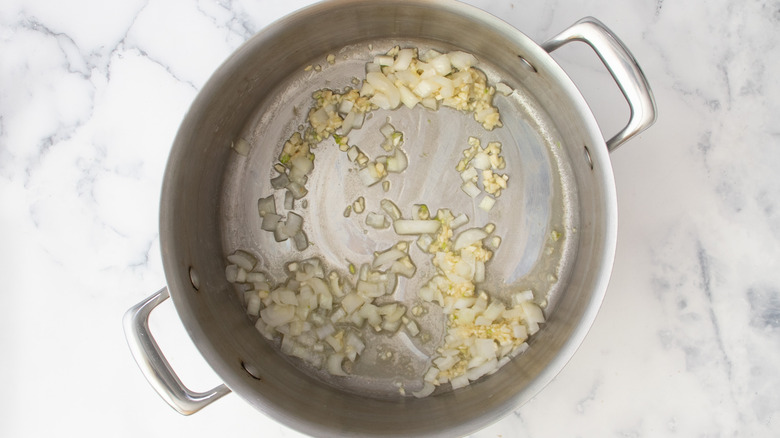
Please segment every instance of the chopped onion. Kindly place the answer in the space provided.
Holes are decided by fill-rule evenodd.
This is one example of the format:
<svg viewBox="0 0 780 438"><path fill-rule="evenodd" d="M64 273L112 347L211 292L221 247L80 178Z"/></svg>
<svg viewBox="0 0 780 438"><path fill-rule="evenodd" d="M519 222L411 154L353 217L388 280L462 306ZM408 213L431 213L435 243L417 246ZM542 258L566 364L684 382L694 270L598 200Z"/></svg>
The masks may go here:
<svg viewBox="0 0 780 438"><path fill-rule="evenodd" d="M421 220L423 219L413 220L400 219L393 222L394 229L397 234L405 235L422 234L429 234L437 232L441 225L440 221L434 220Z"/></svg>
<svg viewBox="0 0 780 438"><path fill-rule="evenodd" d="M480 202L479 204L479 208L485 211L490 211L493 207L495 203L495 199L489 196L485 196Z"/></svg>
<svg viewBox="0 0 780 438"><path fill-rule="evenodd" d="M479 228L472 228L462 232L457 236L453 245L453 249L456 251L460 250L477 242L487 237L488 235L483 229Z"/></svg>
<svg viewBox="0 0 780 438"><path fill-rule="evenodd" d="M472 167L466 167L464 171L461 172L461 177L464 182L468 181L475 182L477 181L478 176L478 172Z"/></svg>
<svg viewBox="0 0 780 438"><path fill-rule="evenodd" d="M302 229L303 223L303 218L299 215L290 211L284 224L284 232L290 237L295 236Z"/></svg>
<svg viewBox="0 0 780 438"><path fill-rule="evenodd" d="M267 325L271 327L276 327L289 322L295 318L295 307L291 305L274 304L275 303L263 309L260 313L260 316Z"/></svg>
<svg viewBox="0 0 780 438"><path fill-rule="evenodd" d="M477 64L477 60L474 55L460 51L453 51L448 53L448 56L453 67L459 70L465 70Z"/></svg>
<svg viewBox="0 0 780 438"><path fill-rule="evenodd" d="M432 383L428 382L424 382L423 388L418 391L412 392L413 396L417 398L422 398L426 397L430 395L434 392L435 388L435 387Z"/></svg>
<svg viewBox="0 0 780 438"><path fill-rule="evenodd" d="M473 157L471 162L474 168L481 170L491 169L490 157L485 153L480 151Z"/></svg>
<svg viewBox="0 0 780 438"><path fill-rule="evenodd" d="M412 262L408 255L396 261L391 265L390 270L393 273L409 278L413 277L416 270L416 266Z"/></svg>
<svg viewBox="0 0 780 438"><path fill-rule="evenodd" d="M510 87L506 84L502 82L500 82L496 84L496 91L506 96L510 95L513 91L511 87Z"/></svg>
<svg viewBox="0 0 780 438"><path fill-rule="evenodd" d="M402 218L401 212L395 203L388 199L382 199L380 202L380 206L385 213L394 221Z"/></svg>
<svg viewBox="0 0 780 438"><path fill-rule="evenodd" d="M459 227L468 223L469 219L467 215L463 213L461 213L461 214L454 218L450 224L450 229L455 229Z"/></svg>
<svg viewBox="0 0 780 438"><path fill-rule="evenodd" d="M257 260L254 256L244 251L240 250L236 250L233 254L227 256L227 260L232 263L240 267L246 271L250 271L256 266Z"/></svg>
<svg viewBox="0 0 780 438"><path fill-rule="evenodd" d="M380 133L386 138L390 138L393 133L396 132L394 127L388 122L381 127L380 128Z"/></svg>
<svg viewBox="0 0 780 438"><path fill-rule="evenodd" d="M422 250L427 252L434 239L433 238L430 234L423 234L418 238L416 242L419 248Z"/></svg>
<svg viewBox="0 0 780 438"><path fill-rule="evenodd" d="M287 174L283 173L270 180L271 184L274 189L279 189L284 188L288 185L290 181Z"/></svg>
<svg viewBox="0 0 780 438"><path fill-rule="evenodd" d="M277 214L268 213L263 216L263 219L261 225L262 230L271 232L275 230L283 217Z"/></svg>
<svg viewBox="0 0 780 438"><path fill-rule="evenodd" d="M271 213L275 214L276 212L274 196L270 195L265 198L260 198L258 201L258 211L260 216L265 216L266 213Z"/></svg>
<svg viewBox="0 0 780 438"><path fill-rule="evenodd" d="M302 251L306 249L309 244L307 236L303 230L299 230L293 237L293 241L298 251Z"/></svg>
<svg viewBox="0 0 780 438"><path fill-rule="evenodd" d="M450 380L451 385L453 390L461 388L469 385L469 379L464 375L460 375L462 376L455 377Z"/></svg>
<svg viewBox="0 0 780 438"><path fill-rule="evenodd" d="M452 67L449 56L443 54L433 58L428 61L433 67L440 76L444 76L448 75L452 71Z"/></svg>
<svg viewBox="0 0 780 438"><path fill-rule="evenodd" d="M291 191L287 190L285 193L284 202L284 208L287 210L292 210L294 205L294 197Z"/></svg>
<svg viewBox="0 0 780 438"><path fill-rule="evenodd" d="M389 224L385 216L383 215L372 212L369 212L366 218L366 225L376 229L381 229L388 228Z"/></svg>
<svg viewBox="0 0 780 438"><path fill-rule="evenodd" d="M351 293L342 298L341 305L347 314L351 314L365 303L365 299L356 293Z"/></svg>
<svg viewBox="0 0 780 438"><path fill-rule="evenodd" d="M398 84L398 88L400 95L401 102L408 108L412 108L418 103L422 100L412 91L406 86L402 84Z"/></svg>
<svg viewBox="0 0 780 438"><path fill-rule="evenodd" d="M481 192L481 191L478 186L473 183L471 180L465 182L461 185L461 189L468 195L473 198L477 197Z"/></svg>
<svg viewBox="0 0 780 438"><path fill-rule="evenodd" d="M294 199L299 199L305 196L308 192L304 185L296 182L292 182L286 187L292 194Z"/></svg>
<svg viewBox="0 0 780 438"><path fill-rule="evenodd" d="M370 72L366 74L366 81L373 86L375 90L385 96L387 100L387 107L379 106L384 109L394 109L398 107L400 103L400 93L393 83L383 74L379 72ZM381 94L375 94L374 97L375 97Z"/></svg>
<svg viewBox="0 0 780 438"><path fill-rule="evenodd" d="M396 149L394 154L392 157L388 157L387 162L387 171L394 173L400 173L404 171L408 166L408 159L405 153L401 149Z"/></svg>
<svg viewBox="0 0 780 438"><path fill-rule="evenodd" d="M478 367L468 370L465 375L468 379L472 381L476 380L485 375L497 369L498 363L496 358L492 358Z"/></svg>
<svg viewBox="0 0 780 438"><path fill-rule="evenodd" d="M414 57L415 52L414 49L407 48L399 50L399 51L395 58L395 62L393 64L393 69L397 71L404 71L409 68L411 62Z"/></svg>
<svg viewBox="0 0 780 438"><path fill-rule="evenodd" d="M357 172L360 178L364 185L371 186L375 184L380 181L384 177L376 170L375 166L370 165Z"/></svg>
<svg viewBox="0 0 780 438"><path fill-rule="evenodd" d="M331 375L338 376L346 376L347 374L343 371L342 364L344 358L344 354L334 353L328 357L327 366L327 370Z"/></svg>
<svg viewBox="0 0 780 438"><path fill-rule="evenodd" d="M393 247L379 254L373 259L372 266L381 270L386 270L396 261L407 255L406 253L396 248Z"/></svg>
<svg viewBox="0 0 780 438"><path fill-rule="evenodd" d="M232 283L236 283L238 279L239 266L232 264L226 267L225 272L226 278L228 282Z"/></svg>

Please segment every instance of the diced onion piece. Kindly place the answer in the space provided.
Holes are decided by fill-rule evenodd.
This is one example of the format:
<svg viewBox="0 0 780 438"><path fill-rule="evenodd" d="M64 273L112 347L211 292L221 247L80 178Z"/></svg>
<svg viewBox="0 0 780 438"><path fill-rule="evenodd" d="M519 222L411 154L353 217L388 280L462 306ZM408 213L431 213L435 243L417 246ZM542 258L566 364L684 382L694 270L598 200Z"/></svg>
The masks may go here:
<svg viewBox="0 0 780 438"><path fill-rule="evenodd" d="M408 166L408 158L404 152L400 149L396 149L394 154L392 157L388 157L387 162L387 171L394 173L400 173L404 171Z"/></svg>
<svg viewBox="0 0 780 438"><path fill-rule="evenodd" d="M266 213L271 213L275 214L276 212L274 196L270 195L265 198L260 198L258 201L258 210L260 217L265 216Z"/></svg>
<svg viewBox="0 0 780 438"><path fill-rule="evenodd" d="M284 200L284 208L287 210L292 210L294 206L294 197L292 193L288 189L285 193Z"/></svg>
<svg viewBox="0 0 780 438"><path fill-rule="evenodd" d="M429 97L421 99L420 103L425 107L432 110L437 110L439 105L438 100L433 97Z"/></svg>
<svg viewBox="0 0 780 438"><path fill-rule="evenodd" d="M231 264L226 267L225 272L226 278L228 282L232 283L236 283L238 278L238 274L239 268L237 265Z"/></svg>
<svg viewBox="0 0 780 438"><path fill-rule="evenodd" d="M276 327L291 322L295 317L295 306L279 304L274 303L260 311L260 316L267 325L271 327Z"/></svg>
<svg viewBox="0 0 780 438"><path fill-rule="evenodd" d="M356 290L358 294L366 298L376 298L385 294L385 290L382 284L361 280L357 284Z"/></svg>
<svg viewBox="0 0 780 438"><path fill-rule="evenodd" d="M385 216L381 214L378 214L373 212L369 212L366 217L366 225L376 229L381 229L388 228L389 224Z"/></svg>
<svg viewBox="0 0 780 438"><path fill-rule="evenodd" d="M280 189L286 187L289 183L290 181L288 175L285 173L283 173L272 179L270 180L271 186L275 189Z"/></svg>
<svg viewBox="0 0 780 438"><path fill-rule="evenodd" d="M414 57L415 51L410 48L400 49L396 56L393 65L393 69L397 71L403 71L409 68L410 64Z"/></svg>
<svg viewBox="0 0 780 438"><path fill-rule="evenodd" d="M475 264L474 277L473 279L475 283L481 283L485 281L485 266L484 262L480 261L476 261Z"/></svg>
<svg viewBox="0 0 780 438"><path fill-rule="evenodd" d="M298 155L291 159L290 163L290 167L289 180L299 182L303 176L308 175L312 170L314 166L314 161L307 156L302 155Z"/></svg>
<svg viewBox="0 0 780 438"><path fill-rule="evenodd" d="M435 388L435 387L432 383L428 382L424 382L423 388L418 391L412 392L412 395L416 397L417 398L423 398L428 396L434 392Z"/></svg>
<svg viewBox="0 0 780 438"><path fill-rule="evenodd" d="M420 102L421 100L417 95L406 86L402 84L398 84L398 88L400 95L401 102L408 108L413 108L416 104Z"/></svg>
<svg viewBox="0 0 780 438"><path fill-rule="evenodd" d="M461 213L461 214L454 218L450 224L450 229L455 229L459 227L468 223L469 219L467 215L463 213Z"/></svg>
<svg viewBox="0 0 780 438"><path fill-rule="evenodd" d="M394 109L398 107L400 103L400 93L393 83L383 74L379 72L369 72L366 76L366 81L374 87L376 91L386 96L388 103L388 107L382 109Z"/></svg>
<svg viewBox="0 0 780 438"><path fill-rule="evenodd" d="M480 201L479 208L485 211L490 211L493 207L495 203L495 199L489 196L486 196Z"/></svg>
<svg viewBox="0 0 780 438"><path fill-rule="evenodd" d="M472 158L471 163L475 169L484 170L491 168L490 158L487 153L480 151Z"/></svg>
<svg viewBox="0 0 780 438"><path fill-rule="evenodd" d="M474 355L486 358L486 359L495 358L498 349L497 345L493 339L476 339L474 342L474 348L475 350Z"/></svg>
<svg viewBox="0 0 780 438"><path fill-rule="evenodd" d="M299 230L293 237L293 241L298 251L302 251L306 249L309 244L307 236L303 230Z"/></svg>
<svg viewBox="0 0 780 438"><path fill-rule="evenodd" d="M400 219L393 222L394 229L397 234L405 235L424 234L431 234L437 232L441 225L440 221L434 220L421 220L423 219L413 220Z"/></svg>
<svg viewBox="0 0 780 438"><path fill-rule="evenodd" d="M461 173L461 177L464 182L469 181L476 182L477 179L479 174L478 173L473 167L468 167L462 172Z"/></svg>
<svg viewBox="0 0 780 438"><path fill-rule="evenodd" d="M390 138L391 136L395 131L395 127L388 122L387 122L382 126L380 128L380 133L386 138Z"/></svg>
<svg viewBox="0 0 780 438"><path fill-rule="evenodd" d="M419 248L423 251L427 252L429 247L433 243L434 239L430 234L423 234L418 238L416 242Z"/></svg>
<svg viewBox="0 0 780 438"><path fill-rule="evenodd" d="M360 316L364 318L371 326L376 328L381 326L382 318L378 311L378 307L370 303L365 303L358 311Z"/></svg>
<svg viewBox="0 0 780 438"><path fill-rule="evenodd" d="M388 199L382 199L380 202L380 206L385 213L394 221L402 218L401 212L395 203Z"/></svg>
<svg viewBox="0 0 780 438"><path fill-rule="evenodd" d="M415 322L410 320L404 325L411 336L417 336L420 332L419 328Z"/></svg>
<svg viewBox="0 0 780 438"><path fill-rule="evenodd" d="M528 290L513 293L511 298L513 306L517 306L526 301L532 301L534 297L533 292L534 291Z"/></svg>
<svg viewBox="0 0 780 438"><path fill-rule="evenodd" d="M510 87L506 84L502 82L500 82L496 84L496 91L506 96L510 95L513 91L511 87Z"/></svg>
<svg viewBox="0 0 780 438"><path fill-rule="evenodd" d="M457 236L453 245L453 250L457 251L462 249L484 239L488 235L483 229L479 228L471 228L462 232Z"/></svg>
<svg viewBox="0 0 780 438"><path fill-rule="evenodd" d="M413 277L416 270L416 266L412 262L408 255L396 261L391 265L390 270L393 273L409 278Z"/></svg>
<svg viewBox="0 0 780 438"><path fill-rule="evenodd" d="M498 362L496 358L492 358L481 365L472 369L468 370L465 375L468 379L472 381L476 380L485 375L496 370L498 365Z"/></svg>
<svg viewBox="0 0 780 438"><path fill-rule="evenodd" d="M296 235L302 229L303 223L303 217L293 212L289 212L286 220L284 225L286 234L291 237Z"/></svg>
<svg viewBox="0 0 780 438"><path fill-rule="evenodd" d="M371 186L375 184L380 181L384 177L377 170L374 165L369 164L368 166L360 170L358 174L362 182L367 186Z"/></svg>
<svg viewBox="0 0 780 438"><path fill-rule="evenodd" d="M465 376L467 375L460 375L462 376L455 377L450 380L451 385L453 390L461 388L469 385L469 379Z"/></svg>
<svg viewBox="0 0 780 438"><path fill-rule="evenodd" d="M472 198L474 198L478 196L481 192L481 191L477 185L472 182L473 181L468 180L461 185L461 189L468 195Z"/></svg>
<svg viewBox="0 0 780 438"><path fill-rule="evenodd" d="M308 192L304 185L297 182L292 182L286 187L292 194L294 199L299 199L305 196Z"/></svg>
<svg viewBox="0 0 780 438"><path fill-rule="evenodd" d="M392 247L385 251L378 254L374 259L372 263L372 266L381 270L385 270L389 268L392 263L407 255L406 253L394 247Z"/></svg>
<svg viewBox="0 0 780 438"><path fill-rule="evenodd" d="M412 90L414 94L422 100L431 96L437 91L441 88L440 84L433 80L429 78L420 81ZM423 102L424 106L426 104Z"/></svg>
<svg viewBox="0 0 780 438"><path fill-rule="evenodd" d="M471 54L465 52L459 51L452 51L447 54L453 67L459 70L465 70L477 64L477 60L475 56Z"/></svg>
<svg viewBox="0 0 780 438"><path fill-rule="evenodd" d="M346 311L347 314L351 314L365 303L365 299L356 293L353 292L347 295L342 299L341 304L342 308Z"/></svg>
<svg viewBox="0 0 780 438"><path fill-rule="evenodd" d="M524 311L525 312L526 320L530 322L543 323L545 319L542 311L537 305L530 301L525 301L520 304Z"/></svg>
<svg viewBox="0 0 780 438"><path fill-rule="evenodd" d="M352 128L355 129L360 129L362 126L364 122L365 118L365 113L361 112L357 113L356 114L352 124Z"/></svg>
<svg viewBox="0 0 780 438"><path fill-rule="evenodd" d="M347 374L343 371L342 364L344 359L344 355L339 353L335 353L328 356L327 366L327 370L331 375L338 376L346 376Z"/></svg>
<svg viewBox="0 0 780 438"><path fill-rule="evenodd" d="M374 64L381 66L392 66L394 62L394 60L393 56L383 55L378 55L374 57Z"/></svg>
<svg viewBox="0 0 780 438"><path fill-rule="evenodd" d="M427 62L433 67L439 75L443 77L451 73L452 69L450 58L445 54L443 54L438 56L431 59Z"/></svg>
<svg viewBox="0 0 780 438"><path fill-rule="evenodd" d="M256 266L257 260L253 255L241 250L237 250L232 254L227 256L227 260L232 263L238 266L247 271L251 271Z"/></svg>

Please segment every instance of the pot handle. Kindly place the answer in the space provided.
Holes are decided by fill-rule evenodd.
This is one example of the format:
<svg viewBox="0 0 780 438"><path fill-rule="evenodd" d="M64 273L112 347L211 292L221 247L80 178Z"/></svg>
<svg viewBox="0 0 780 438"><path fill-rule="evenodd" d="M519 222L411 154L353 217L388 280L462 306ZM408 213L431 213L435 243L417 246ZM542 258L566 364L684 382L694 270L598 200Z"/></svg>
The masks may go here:
<svg viewBox="0 0 780 438"><path fill-rule="evenodd" d="M547 52L551 52L570 42L579 41L586 43L594 50L614 79L628 103L630 108L630 116L629 121L623 129L606 142L608 150L612 152L625 142L646 129L656 121L656 105L653 95L646 78L635 58L617 36L602 23L593 17L585 17L541 45Z"/></svg>
<svg viewBox="0 0 780 438"><path fill-rule="evenodd" d="M124 331L128 345L135 360L147 380L156 391L170 406L183 415L189 415L194 413L232 391L223 384L206 392L194 392L185 387L172 369L170 365L161 352L149 329L148 320L150 312L169 297L168 289L164 287L143 301L132 307L124 314L123 321Z"/></svg>

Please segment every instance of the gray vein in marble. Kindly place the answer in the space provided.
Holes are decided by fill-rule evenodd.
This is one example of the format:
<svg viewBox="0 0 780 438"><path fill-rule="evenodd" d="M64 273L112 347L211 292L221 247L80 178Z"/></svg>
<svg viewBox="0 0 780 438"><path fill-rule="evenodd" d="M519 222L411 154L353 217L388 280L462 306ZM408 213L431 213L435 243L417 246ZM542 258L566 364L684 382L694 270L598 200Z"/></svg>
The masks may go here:
<svg viewBox="0 0 780 438"><path fill-rule="evenodd" d="M593 404L596 399L596 395L602 383L600 378L595 378L593 383L587 394L577 402L576 411L581 414L585 414L589 406Z"/></svg>
<svg viewBox="0 0 780 438"><path fill-rule="evenodd" d="M247 14L236 11L232 0L221 0L213 3L231 15L231 19L227 21L224 25L218 22L218 18L209 12L202 6L202 2L198 1L197 10L212 21L215 26L220 27L224 26L243 40L247 40L258 31L257 27L253 25L251 18Z"/></svg>
<svg viewBox="0 0 780 438"><path fill-rule="evenodd" d="M713 304L713 298L711 282L710 263L709 256L706 252L700 240L697 240L696 245L697 256L700 272L702 289L709 304L707 308L713 329L716 343L725 363L727 375L730 381L732 377L732 363L725 349L720 327L717 316L714 311Z"/></svg>
<svg viewBox="0 0 780 438"><path fill-rule="evenodd" d="M78 68L74 65L78 60L85 66L92 67L74 40L68 34L61 32L55 32L47 26L39 21L36 17L30 16L20 23L20 28L29 30L55 39L66 61L65 66L68 73L79 75L84 79L89 80L91 76L89 68ZM81 59L74 59L73 51L75 51Z"/></svg>

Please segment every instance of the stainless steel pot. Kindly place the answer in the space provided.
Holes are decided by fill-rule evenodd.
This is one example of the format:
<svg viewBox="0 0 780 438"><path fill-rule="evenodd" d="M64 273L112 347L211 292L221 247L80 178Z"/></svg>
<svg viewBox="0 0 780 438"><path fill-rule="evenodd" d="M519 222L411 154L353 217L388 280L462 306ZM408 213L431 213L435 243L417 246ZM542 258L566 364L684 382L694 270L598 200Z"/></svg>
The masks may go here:
<svg viewBox="0 0 780 438"><path fill-rule="evenodd" d="M160 228L162 255L168 286L126 312L124 321L129 347L149 382L174 409L189 415L233 390L260 411L295 429L315 436L451 436L468 434L495 421L522 405L552 380L580 346L598 311L610 276L616 244L617 209L614 182L608 153L655 122L655 103L644 76L632 55L608 29L592 17L583 19L540 46L506 23L473 7L446 0L378 1L342 0L317 4L274 23L249 40L216 71L194 102L182 124L171 151L162 192ZM223 257L239 245L254 245L269 265L279 261L271 244L247 230L257 229L255 203L269 174L274 149L295 123L291 108L307 100L307 87L320 87L361 70L369 46L376 50L397 44L457 49L475 54L487 72L517 90L501 109L505 127L495 131L511 154L515 152L525 183L516 200L495 214L514 239L493 278L532 273L552 222L567 230L566 242L559 247L558 277L546 293L548 323L529 341L530 348L493 375L461 389L421 399L371 397L352 388L338 389L294 368L252 327L232 286L225 279ZM548 53L572 41L584 41L598 54L622 91L631 109L630 122L622 131L605 143L592 113L577 88ZM151 310L167 298L169 291L181 320L201 354L225 383L206 393L193 393L180 382L149 333L147 319ZM446 118L438 129L420 129L419 135L434 145L431 152L464 149L437 145L450 130L466 136L472 130ZM332 214L320 209L314 237L331 246ZM333 53L340 57L332 72L317 77L303 68ZM311 202L326 205L347 199L349 190L319 190ZM231 152L231 142L238 137L250 138L255 146L246 160ZM405 115L398 121L414 133L415 115ZM397 194L413 198L412 189ZM424 179L408 187L432 183ZM336 253L350 249L334 246Z"/></svg>

